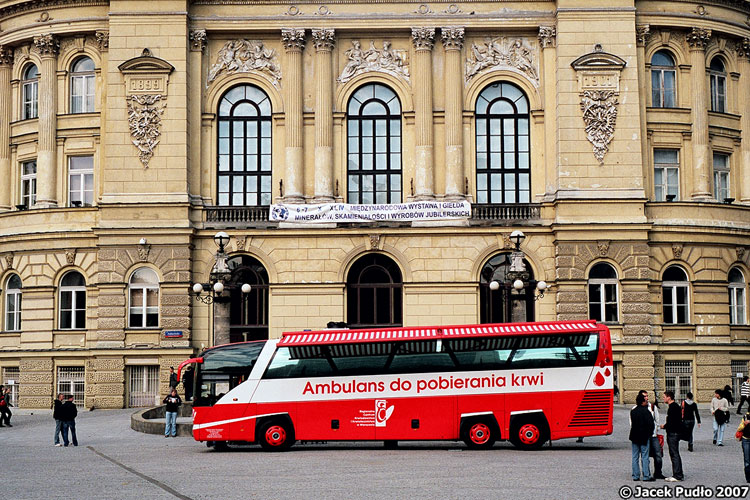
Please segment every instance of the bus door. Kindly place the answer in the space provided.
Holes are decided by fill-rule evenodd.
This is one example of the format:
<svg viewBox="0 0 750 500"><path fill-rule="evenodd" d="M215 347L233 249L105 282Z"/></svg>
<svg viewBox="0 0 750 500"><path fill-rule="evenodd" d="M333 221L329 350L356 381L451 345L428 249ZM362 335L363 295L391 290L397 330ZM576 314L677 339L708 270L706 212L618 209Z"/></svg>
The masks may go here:
<svg viewBox="0 0 750 500"><path fill-rule="evenodd" d="M308 402L299 402L298 407L298 413L300 417L298 421L298 439L305 440L307 435L312 440L375 440L375 433L374 420L375 412L372 400L366 399L343 399ZM342 384L357 383L352 381L341 381ZM340 383L331 380L331 384Z"/></svg>
<svg viewBox="0 0 750 500"><path fill-rule="evenodd" d="M379 399L374 400L375 416L375 440L410 440L433 439L455 439L457 432L455 425L456 400L455 396L437 396L433 397L422 397Z"/></svg>

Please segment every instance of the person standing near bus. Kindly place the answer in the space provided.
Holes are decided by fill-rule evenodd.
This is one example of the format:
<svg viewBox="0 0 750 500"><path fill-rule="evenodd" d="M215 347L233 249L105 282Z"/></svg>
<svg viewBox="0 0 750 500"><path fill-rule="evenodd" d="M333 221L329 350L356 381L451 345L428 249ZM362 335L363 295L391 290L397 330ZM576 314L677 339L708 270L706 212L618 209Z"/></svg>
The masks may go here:
<svg viewBox="0 0 750 500"><path fill-rule="evenodd" d="M629 439L632 444L632 477L634 481L640 481L642 471L643 481L651 482L655 479L650 475L649 464L649 452L650 440L653 433L654 424L653 417L648 410L648 403L645 397L640 392L636 398L636 406L630 410L630 419L631 425Z"/></svg>
<svg viewBox="0 0 750 500"><path fill-rule="evenodd" d="M177 392L176 388L172 387L169 395L165 397L163 401L166 405L166 410L165 415L166 419L165 426L165 437L176 437L177 433L177 429L176 422L178 409L182 402Z"/></svg>
<svg viewBox="0 0 750 500"><path fill-rule="evenodd" d="M697 403L693 399L693 393L688 391L687 398L682 402L683 422L688 443L688 452L694 452L693 443L693 434L694 428L696 421L700 429L701 421L698 411Z"/></svg>
<svg viewBox="0 0 750 500"><path fill-rule="evenodd" d="M661 426L667 432L667 440L672 468L672 475L665 480L671 482L684 480L681 458L679 451L679 445L680 437L683 431L682 412L680 406L674 401L674 392L670 390L663 392L663 402L668 405L666 423Z"/></svg>
<svg viewBox="0 0 750 500"><path fill-rule="evenodd" d="M174 371L174 367L170 367L169 383L169 387L171 388L175 388L177 387L179 382L178 381L177 376Z"/></svg>
<svg viewBox="0 0 750 500"><path fill-rule="evenodd" d="M743 405L747 400L748 404L748 411L750 411L750 385L749 378L746 374L743 378L743 381L740 388L740 400L739 404L737 408L737 414L741 415L742 414L741 410Z"/></svg>

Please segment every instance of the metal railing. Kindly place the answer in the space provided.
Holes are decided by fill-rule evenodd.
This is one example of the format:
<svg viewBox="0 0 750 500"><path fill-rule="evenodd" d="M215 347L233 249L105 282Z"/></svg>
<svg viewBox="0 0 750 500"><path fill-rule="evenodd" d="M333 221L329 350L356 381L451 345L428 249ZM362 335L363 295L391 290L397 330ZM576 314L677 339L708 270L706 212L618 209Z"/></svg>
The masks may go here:
<svg viewBox="0 0 750 500"><path fill-rule="evenodd" d="M528 221L540 218L541 204L472 204L472 220L479 221Z"/></svg>

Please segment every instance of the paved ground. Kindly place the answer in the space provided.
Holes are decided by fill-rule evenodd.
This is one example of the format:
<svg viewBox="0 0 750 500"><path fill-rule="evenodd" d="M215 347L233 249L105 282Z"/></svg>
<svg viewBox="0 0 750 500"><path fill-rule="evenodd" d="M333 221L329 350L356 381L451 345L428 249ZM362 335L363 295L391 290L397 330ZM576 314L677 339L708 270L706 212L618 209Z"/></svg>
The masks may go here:
<svg viewBox="0 0 750 500"><path fill-rule="evenodd" d="M521 452L502 442L489 451L469 451L461 444L451 442L402 444L398 450L384 450L381 443L333 444L295 446L289 453L263 453L256 446L219 454L188 438L168 438L138 433L129 429L130 410L99 410L81 413L77 423L80 447L52 447L54 423L48 411L14 415L14 428L0 428L0 499L52 499L286 499L290 498L321 499L541 499L620 498L617 491L624 486L666 487L675 498L674 483L633 483L630 474L630 444L627 440L627 408L616 407L614 436L587 438L582 445L572 440L558 441L538 452ZM744 485L741 446L732 438L739 418L733 414L723 448L712 446L710 421L697 431L696 452L688 453L682 443L686 482L677 484L684 487L707 486L717 499L718 485ZM664 473L672 471L667 456Z"/></svg>

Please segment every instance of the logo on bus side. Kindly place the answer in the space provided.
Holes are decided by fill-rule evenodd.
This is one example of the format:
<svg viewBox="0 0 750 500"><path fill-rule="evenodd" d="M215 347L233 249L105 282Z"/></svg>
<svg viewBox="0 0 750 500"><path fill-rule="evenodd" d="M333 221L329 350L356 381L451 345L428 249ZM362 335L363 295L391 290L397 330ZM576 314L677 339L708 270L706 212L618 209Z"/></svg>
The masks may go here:
<svg viewBox="0 0 750 500"><path fill-rule="evenodd" d="M392 414L394 410L394 405L387 407L387 400L383 399L375 400L375 427L385 427L388 420Z"/></svg>

